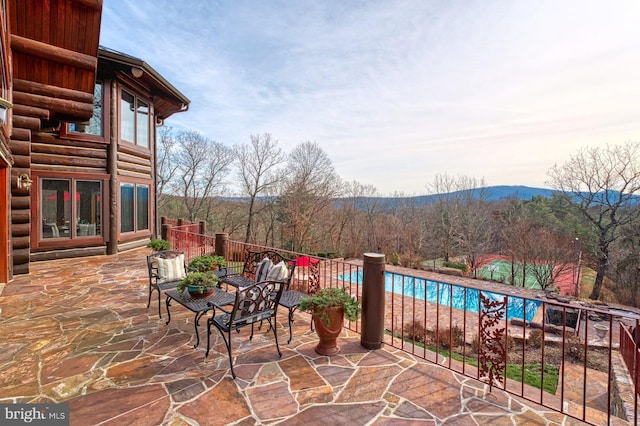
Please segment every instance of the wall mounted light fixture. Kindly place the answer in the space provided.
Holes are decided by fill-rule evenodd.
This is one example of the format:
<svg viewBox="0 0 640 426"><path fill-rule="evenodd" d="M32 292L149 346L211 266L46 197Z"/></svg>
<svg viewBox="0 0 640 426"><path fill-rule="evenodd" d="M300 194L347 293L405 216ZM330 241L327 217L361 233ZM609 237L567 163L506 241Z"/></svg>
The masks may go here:
<svg viewBox="0 0 640 426"><path fill-rule="evenodd" d="M137 67L132 67L131 69L132 75L137 78L138 78L142 77L143 73L143 71L141 68Z"/></svg>
<svg viewBox="0 0 640 426"><path fill-rule="evenodd" d="M27 173L22 173L18 178L17 182L17 186L19 189L23 189L28 190L30 189L33 182L29 177Z"/></svg>

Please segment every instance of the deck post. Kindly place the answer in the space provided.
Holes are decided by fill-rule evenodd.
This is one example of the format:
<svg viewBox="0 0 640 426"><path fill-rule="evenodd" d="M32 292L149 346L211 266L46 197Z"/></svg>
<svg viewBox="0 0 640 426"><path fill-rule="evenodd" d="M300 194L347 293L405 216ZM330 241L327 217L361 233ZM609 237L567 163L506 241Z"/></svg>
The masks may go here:
<svg viewBox="0 0 640 426"><path fill-rule="evenodd" d="M226 258L226 250L228 239L229 238L228 233L216 233L215 236L215 255L222 256Z"/></svg>
<svg viewBox="0 0 640 426"><path fill-rule="evenodd" d="M384 254L370 253L365 253L363 256L364 262L363 267L362 300L362 318L361 325L362 329L361 340L361 346L370 349L381 349L383 340L385 309L385 258Z"/></svg>

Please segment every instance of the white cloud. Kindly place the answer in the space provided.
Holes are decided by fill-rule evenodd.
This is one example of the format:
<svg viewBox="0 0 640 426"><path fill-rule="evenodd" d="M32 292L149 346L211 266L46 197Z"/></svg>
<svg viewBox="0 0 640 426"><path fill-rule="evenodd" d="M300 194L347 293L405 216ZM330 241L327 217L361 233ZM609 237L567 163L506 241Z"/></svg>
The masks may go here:
<svg viewBox="0 0 640 426"><path fill-rule="evenodd" d="M228 144L248 142L250 133L271 133L287 151L306 139L323 145L343 179L374 185L382 192L421 193L437 172L463 173L486 180L488 184L517 184L543 186L549 166L564 161L582 146L639 140L640 83L637 71L640 60L640 4L634 0L609 2L593 1L484 2L440 1L345 2L329 1L271 2L137 1L104 0L101 44L145 60L192 100L189 112L168 119L168 125L197 129L209 137Z"/></svg>

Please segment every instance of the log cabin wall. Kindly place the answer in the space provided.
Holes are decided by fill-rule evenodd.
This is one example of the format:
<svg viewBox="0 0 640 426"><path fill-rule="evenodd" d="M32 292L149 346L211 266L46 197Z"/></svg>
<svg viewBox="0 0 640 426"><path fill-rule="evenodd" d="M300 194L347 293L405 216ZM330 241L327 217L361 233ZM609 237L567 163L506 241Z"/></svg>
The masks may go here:
<svg viewBox="0 0 640 426"><path fill-rule="evenodd" d="M57 144L51 135L62 120L85 120L90 118L93 112L93 96L97 66L97 59L102 7L102 0L3 0L2 4L6 9L7 25L2 25L3 53L9 55L10 73L9 83L13 107L8 144L11 182L8 191L9 207L6 211L10 218L9 231L10 260L13 274L28 273L32 249L34 221L38 209L37 184L33 172L57 166L50 161L61 159L52 150ZM23 174L35 181L31 188L17 187L18 176ZM59 165L67 168L78 166L67 164L77 159L72 156ZM52 143L50 150L45 146Z"/></svg>
<svg viewBox="0 0 640 426"><path fill-rule="evenodd" d="M10 44L10 35L7 30L9 21L6 1L0 1L0 118L0 174L0 229L0 293L5 285L12 277L13 273L12 266L13 258L10 231L11 177L11 169L13 165L13 159L10 148L10 126L12 113L11 109L12 97L11 91L12 71L10 64L11 53Z"/></svg>
<svg viewBox="0 0 640 426"><path fill-rule="evenodd" d="M91 121L62 121L53 128L43 128L31 135L30 166L36 188L31 190L30 221L31 261L99 254L109 254L143 245L155 234L155 125L173 113L185 110L188 99L174 89L158 77L154 70L139 60L109 50L107 57L100 57L94 105L95 111ZM100 213L98 218L83 216L82 209L74 203L82 204L85 196L77 188L78 182L100 182ZM68 186L55 194L45 191L45 184L52 184L59 181L69 181ZM69 207L51 201L52 196L55 201L68 196ZM55 216L46 212L45 203L54 204ZM142 70L142 77L133 77L131 60L137 68L136 75ZM122 117L128 114L134 121L134 127L126 129L131 123ZM82 227L90 226L92 230L88 235L81 233ZM50 228L56 228L56 235L52 235ZM156 107L156 102L161 105L160 111ZM60 216L59 211L64 211L64 217Z"/></svg>
<svg viewBox="0 0 640 426"><path fill-rule="evenodd" d="M0 194L8 206L4 223L0 217L0 234L5 233L0 255L9 259L3 270L0 266L0 283L8 280L6 271L17 274L28 273L30 261L111 253L144 244L154 232L155 181L154 176L155 126L173 114L187 110L189 100L142 60L109 49L98 49L102 0L7 0L10 33L2 30L3 52L12 57L2 65L13 64L9 69L3 68L3 78L7 80L9 98L13 103L13 120L0 135L0 180L5 179ZM140 99L148 117L149 142L139 145L134 139L121 141L120 126L123 88L136 99L132 112L137 117ZM95 136L81 129L95 118L97 92L101 88L101 134ZM17 179L22 173L34 180L31 188L17 188ZM148 218L138 215L147 203ZM127 191L131 188L134 196L129 200ZM139 136L137 126L133 134Z"/></svg>
<svg viewBox="0 0 640 426"><path fill-rule="evenodd" d="M136 188L141 185L149 188L149 193L155 193L152 162L153 139L151 134L149 147L140 147L131 142L120 140L119 109L121 105L120 92L124 90L142 98L151 98L147 88L141 85L121 84L122 76L111 70L105 63L104 70L99 69L100 77L100 104L99 135L84 133L88 123L61 122L57 131L37 132L32 135L31 148L31 169L38 189L32 191L31 226L31 261L99 254L112 254L122 249L144 245L155 230L151 225L148 229L120 232L120 214L122 202L119 197L121 184L132 184ZM43 205L51 195L45 194L44 184L59 181L69 180L68 190L69 204L64 213L65 217L52 218L45 214ZM99 213L94 212L92 217L81 217L81 208L73 204L85 198L75 186L80 182L99 182ZM152 130L153 105L149 103L150 114L148 128ZM57 235L52 237L47 226L57 227ZM91 232L82 234L82 228L91 227Z"/></svg>

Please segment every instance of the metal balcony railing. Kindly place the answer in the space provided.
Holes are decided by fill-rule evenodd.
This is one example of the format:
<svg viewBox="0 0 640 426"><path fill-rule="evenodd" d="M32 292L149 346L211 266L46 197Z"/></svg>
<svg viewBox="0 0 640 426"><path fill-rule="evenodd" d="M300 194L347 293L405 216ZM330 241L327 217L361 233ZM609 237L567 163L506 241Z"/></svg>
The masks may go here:
<svg viewBox="0 0 640 426"><path fill-rule="evenodd" d="M461 375L485 382L489 392L495 387L574 418L592 424L610 424L616 421L638 424L638 380L640 373L640 353L630 329L639 325L640 315L621 309L615 310L574 301L556 299L542 292L532 292L508 286L419 271L407 275L389 267L385 274L384 344L400 349L414 356L436 363ZM310 294L323 287L344 287L359 300L362 296L363 278L362 261L325 258L268 247L226 240L223 249L228 267L242 269L245 251L276 250L286 257L300 259L291 286ZM190 225L172 226L168 234L173 249L184 251L188 260L200 254L221 254L215 237L200 234ZM350 330L360 332L361 320L344 324Z"/></svg>

